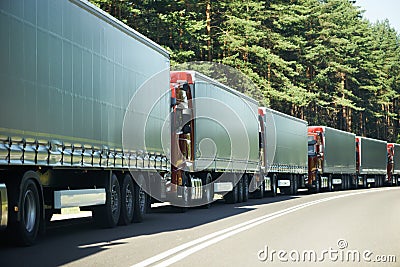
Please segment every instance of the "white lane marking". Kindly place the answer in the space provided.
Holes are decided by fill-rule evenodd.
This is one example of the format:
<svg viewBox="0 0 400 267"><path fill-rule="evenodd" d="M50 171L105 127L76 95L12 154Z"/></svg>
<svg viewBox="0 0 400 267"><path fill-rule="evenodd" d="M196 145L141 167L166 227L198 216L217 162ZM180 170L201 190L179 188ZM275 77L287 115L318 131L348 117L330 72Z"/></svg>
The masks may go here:
<svg viewBox="0 0 400 267"><path fill-rule="evenodd" d="M196 252L209 246L241 232L252 228L258 225L272 220L287 214L321 203L347 197L364 194L384 191L393 190L396 188L383 188L379 189L357 192L342 195L334 196L301 204L275 212L270 214L264 215L228 228L209 234L205 236L183 244L154 256L136 264L130 267L145 267L171 256L179 252L182 252L156 265L157 267L168 266L179 261Z"/></svg>
<svg viewBox="0 0 400 267"><path fill-rule="evenodd" d="M81 249L82 249L98 247L105 248L106 246L110 246L113 245L113 242L108 242L104 241L106 242L92 243L94 244L81 245L77 247Z"/></svg>

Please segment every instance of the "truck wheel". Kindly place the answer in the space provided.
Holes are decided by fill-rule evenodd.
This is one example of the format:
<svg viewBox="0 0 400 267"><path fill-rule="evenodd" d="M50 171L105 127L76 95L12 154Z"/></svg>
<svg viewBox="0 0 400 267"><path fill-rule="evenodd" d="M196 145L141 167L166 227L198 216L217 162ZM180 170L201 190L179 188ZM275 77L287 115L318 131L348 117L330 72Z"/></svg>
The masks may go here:
<svg viewBox="0 0 400 267"><path fill-rule="evenodd" d="M138 223L143 221L146 211L148 205L147 204L148 198L146 193L143 189L142 187L135 183L134 186L134 201L133 218L133 222Z"/></svg>
<svg viewBox="0 0 400 267"><path fill-rule="evenodd" d="M212 182L212 177L211 173L207 173L206 177L203 181L203 204L204 202L207 203L201 206L204 208L210 208L213 201L214 195L214 190Z"/></svg>
<svg viewBox="0 0 400 267"><path fill-rule="evenodd" d="M278 181L277 176L275 173L272 177L271 184L271 191L270 195L273 197L276 197L277 195L277 190L278 188L277 183Z"/></svg>
<svg viewBox="0 0 400 267"><path fill-rule="evenodd" d="M293 178L291 187L292 189L292 193L293 195L297 195L298 187L298 179L297 175L293 175L292 178Z"/></svg>
<svg viewBox="0 0 400 267"><path fill-rule="evenodd" d="M321 190L321 181L320 176L321 175L317 174L315 182L315 187L313 191L315 192L313 193L319 193Z"/></svg>
<svg viewBox="0 0 400 267"><path fill-rule="evenodd" d="M328 179L328 192L332 192L333 191L332 180L332 174L329 174Z"/></svg>
<svg viewBox="0 0 400 267"><path fill-rule="evenodd" d="M282 192L286 195L294 195L294 182L293 175L291 175L289 176L290 186L288 187L281 188L281 192Z"/></svg>
<svg viewBox="0 0 400 267"><path fill-rule="evenodd" d="M225 200L227 204L233 204L238 202L238 184L236 184L233 188L233 190L227 193L224 197Z"/></svg>
<svg viewBox="0 0 400 267"><path fill-rule="evenodd" d="M111 175L111 180L106 186L106 204L102 206L97 207L93 209L93 217L95 221L99 226L107 228L112 228L116 226L119 220L121 208L121 195L120 186L117 178L115 174Z"/></svg>
<svg viewBox="0 0 400 267"><path fill-rule="evenodd" d="M383 177L379 176L378 178L379 182L379 187L380 187L384 186L384 182L383 184L384 180Z"/></svg>
<svg viewBox="0 0 400 267"><path fill-rule="evenodd" d="M247 202L249 197L249 182L248 184L249 179L247 174L244 174L243 179L242 177L243 183L243 202Z"/></svg>
<svg viewBox="0 0 400 267"><path fill-rule="evenodd" d="M135 200L134 191L134 184L132 179L130 175L126 174L123 178L122 184L121 187L121 209L120 216L118 224L121 225L126 225L130 224L133 220L134 210L134 204Z"/></svg>
<svg viewBox="0 0 400 267"><path fill-rule="evenodd" d="M357 189L359 188L358 181L358 176L351 176L351 178L353 182L352 188Z"/></svg>
<svg viewBox="0 0 400 267"><path fill-rule="evenodd" d="M254 194L254 198L261 199L264 197L265 191L265 182L264 179L261 183L261 185L260 185L258 190L257 190L252 194Z"/></svg>
<svg viewBox="0 0 400 267"><path fill-rule="evenodd" d="M236 202L240 203L243 202L243 177L239 180L239 181L237 185L238 187L238 201Z"/></svg>
<svg viewBox="0 0 400 267"><path fill-rule="evenodd" d="M375 180L374 187L380 187L380 185L379 178L381 177L375 176L374 178Z"/></svg>
<svg viewBox="0 0 400 267"><path fill-rule="evenodd" d="M343 190L347 190L348 189L347 186L347 176L342 176L342 180L341 189Z"/></svg>
<svg viewBox="0 0 400 267"><path fill-rule="evenodd" d="M32 179L27 179L23 184L21 188L19 200L19 204L21 217L20 221L15 224L17 241L18 244L27 246L32 245L35 243L38 233L40 221L41 206L40 202L39 193L37 186Z"/></svg>
<svg viewBox="0 0 400 267"><path fill-rule="evenodd" d="M367 182L367 178L365 174L362 179L363 183L363 188L367 188L368 186Z"/></svg>

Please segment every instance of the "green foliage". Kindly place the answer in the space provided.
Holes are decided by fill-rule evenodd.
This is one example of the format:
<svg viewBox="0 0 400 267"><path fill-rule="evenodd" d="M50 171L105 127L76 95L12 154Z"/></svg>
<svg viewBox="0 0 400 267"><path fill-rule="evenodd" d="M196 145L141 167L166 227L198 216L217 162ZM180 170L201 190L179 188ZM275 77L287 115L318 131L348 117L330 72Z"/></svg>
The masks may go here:
<svg viewBox="0 0 400 267"><path fill-rule="evenodd" d="M393 141L398 140L400 108L400 37L387 20L372 24L362 18L362 11L348 0L266 0L262 1L250 0L159 0L155 1L145 0L90 0L95 4L169 50L173 66L192 61L212 61L231 66L246 75L256 86L251 86L243 91L257 99L261 105L269 105L275 109L307 120L311 124L323 124L364 135Z"/></svg>

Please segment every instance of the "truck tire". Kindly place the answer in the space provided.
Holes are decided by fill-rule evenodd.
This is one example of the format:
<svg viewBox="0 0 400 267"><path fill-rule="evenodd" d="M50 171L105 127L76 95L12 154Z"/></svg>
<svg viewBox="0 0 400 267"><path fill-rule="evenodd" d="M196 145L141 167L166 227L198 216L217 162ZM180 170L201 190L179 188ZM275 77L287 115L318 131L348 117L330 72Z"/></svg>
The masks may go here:
<svg viewBox="0 0 400 267"><path fill-rule="evenodd" d="M121 191L121 209L120 216L118 224L121 225L127 225L131 223L132 223L134 214L135 193L134 184L132 179L130 175L126 174L123 178L120 191Z"/></svg>
<svg viewBox="0 0 400 267"><path fill-rule="evenodd" d="M365 174L363 177L363 188L368 188L367 177Z"/></svg>
<svg viewBox="0 0 400 267"><path fill-rule="evenodd" d="M332 178L333 180L331 173L328 177L328 186L327 190L328 192L332 192L333 190L333 186L332 181L333 183Z"/></svg>
<svg viewBox="0 0 400 267"><path fill-rule="evenodd" d="M115 174L112 174L111 178L109 182L107 182L106 189L106 201L105 205L100 206L93 209L93 219L99 226L107 228L111 228L115 227L118 223L120 215L121 209L121 194L119 182Z"/></svg>
<svg viewBox="0 0 400 267"><path fill-rule="evenodd" d="M214 190L212 182L212 177L211 173L207 173L205 179L202 180L203 184L203 190L202 194L203 194L202 198L203 198L202 202L207 204L205 204L200 207L204 208L208 208L207 209L211 207L211 203L213 202L214 194Z"/></svg>
<svg viewBox="0 0 400 267"><path fill-rule="evenodd" d="M297 175L293 175L293 180L292 185L290 185L292 189L292 195L297 195L298 184L298 180Z"/></svg>
<svg viewBox="0 0 400 267"><path fill-rule="evenodd" d="M375 176L374 179L375 179L375 183L374 187L380 187L380 177L379 176Z"/></svg>
<svg viewBox="0 0 400 267"><path fill-rule="evenodd" d="M136 183L134 183L134 197L135 195L134 201L133 220L133 222L138 223L142 222L146 213L146 208L147 210L148 205L147 203L148 199L147 195L143 188ZM186 207L182 209L187 209Z"/></svg>
<svg viewBox="0 0 400 267"><path fill-rule="evenodd" d="M347 187L347 176L345 175L343 175L342 178L341 190L345 190L349 189Z"/></svg>
<svg viewBox="0 0 400 267"><path fill-rule="evenodd" d="M318 173L316 176L315 185L315 189L314 187L313 193L320 193L321 189L321 181L320 176Z"/></svg>
<svg viewBox="0 0 400 267"><path fill-rule="evenodd" d="M289 177L290 185L289 187L285 187L281 188L281 192L282 192L286 195L294 195L294 180L293 175L290 175Z"/></svg>
<svg viewBox="0 0 400 267"><path fill-rule="evenodd" d="M249 179L247 174L244 174L242 179L243 181L243 202L247 202L249 198Z"/></svg>
<svg viewBox="0 0 400 267"><path fill-rule="evenodd" d="M278 183L277 175L275 174L273 174L271 181L271 189L270 196L275 197L277 196L277 188L278 190L277 181Z"/></svg>
<svg viewBox="0 0 400 267"><path fill-rule="evenodd" d="M352 188L357 189L359 188L358 181L358 177L356 176L351 176L351 179L353 183L352 184Z"/></svg>
<svg viewBox="0 0 400 267"><path fill-rule="evenodd" d="M233 190L227 193L224 197L226 203L229 204L234 204L238 202L238 184L236 184L233 188Z"/></svg>
<svg viewBox="0 0 400 267"><path fill-rule="evenodd" d="M242 177L237 184L238 188L238 200L237 202L239 203L243 202L243 177Z"/></svg>
<svg viewBox="0 0 400 267"><path fill-rule="evenodd" d="M18 204L20 211L21 216L19 221L14 225L16 234L16 238L17 244L27 246L33 245L35 242L38 234L40 221L41 207L39 195L39 191L35 182L31 179L26 179L23 183L21 187Z"/></svg>
<svg viewBox="0 0 400 267"><path fill-rule="evenodd" d="M282 192L286 195L294 195L294 180L293 175L290 175L289 177L290 185L291 186L287 187L280 188L281 192Z"/></svg>
<svg viewBox="0 0 400 267"><path fill-rule="evenodd" d="M379 183L379 187L383 187L384 185L384 177L380 176L378 176Z"/></svg>
<svg viewBox="0 0 400 267"><path fill-rule="evenodd" d="M254 198L261 199L264 197L265 191L265 181L263 180L259 187L253 194Z"/></svg>

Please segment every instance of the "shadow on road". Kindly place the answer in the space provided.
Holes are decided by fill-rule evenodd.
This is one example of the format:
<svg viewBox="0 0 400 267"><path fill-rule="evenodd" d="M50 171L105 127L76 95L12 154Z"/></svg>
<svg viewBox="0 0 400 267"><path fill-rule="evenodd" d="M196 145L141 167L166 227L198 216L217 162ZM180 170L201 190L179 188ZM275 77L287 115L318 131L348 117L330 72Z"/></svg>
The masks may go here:
<svg viewBox="0 0 400 267"><path fill-rule="evenodd" d="M216 201L210 209L193 208L184 213L179 213L178 210L170 206L165 206L153 208L151 213L147 215L143 223L135 224L108 229L104 229L96 228L90 217L64 221L51 222L47 229L47 233L38 240L38 244L31 247L13 247L7 239L2 234L0 237L0 267L13 266L57 266L73 262L78 260L111 248L116 245L123 244L123 239L154 234L164 232L188 229L205 224L241 214L253 210L253 206L283 201L295 198L297 196L287 196L281 195L275 198L251 199L247 202L233 205L228 205L220 201Z"/></svg>

